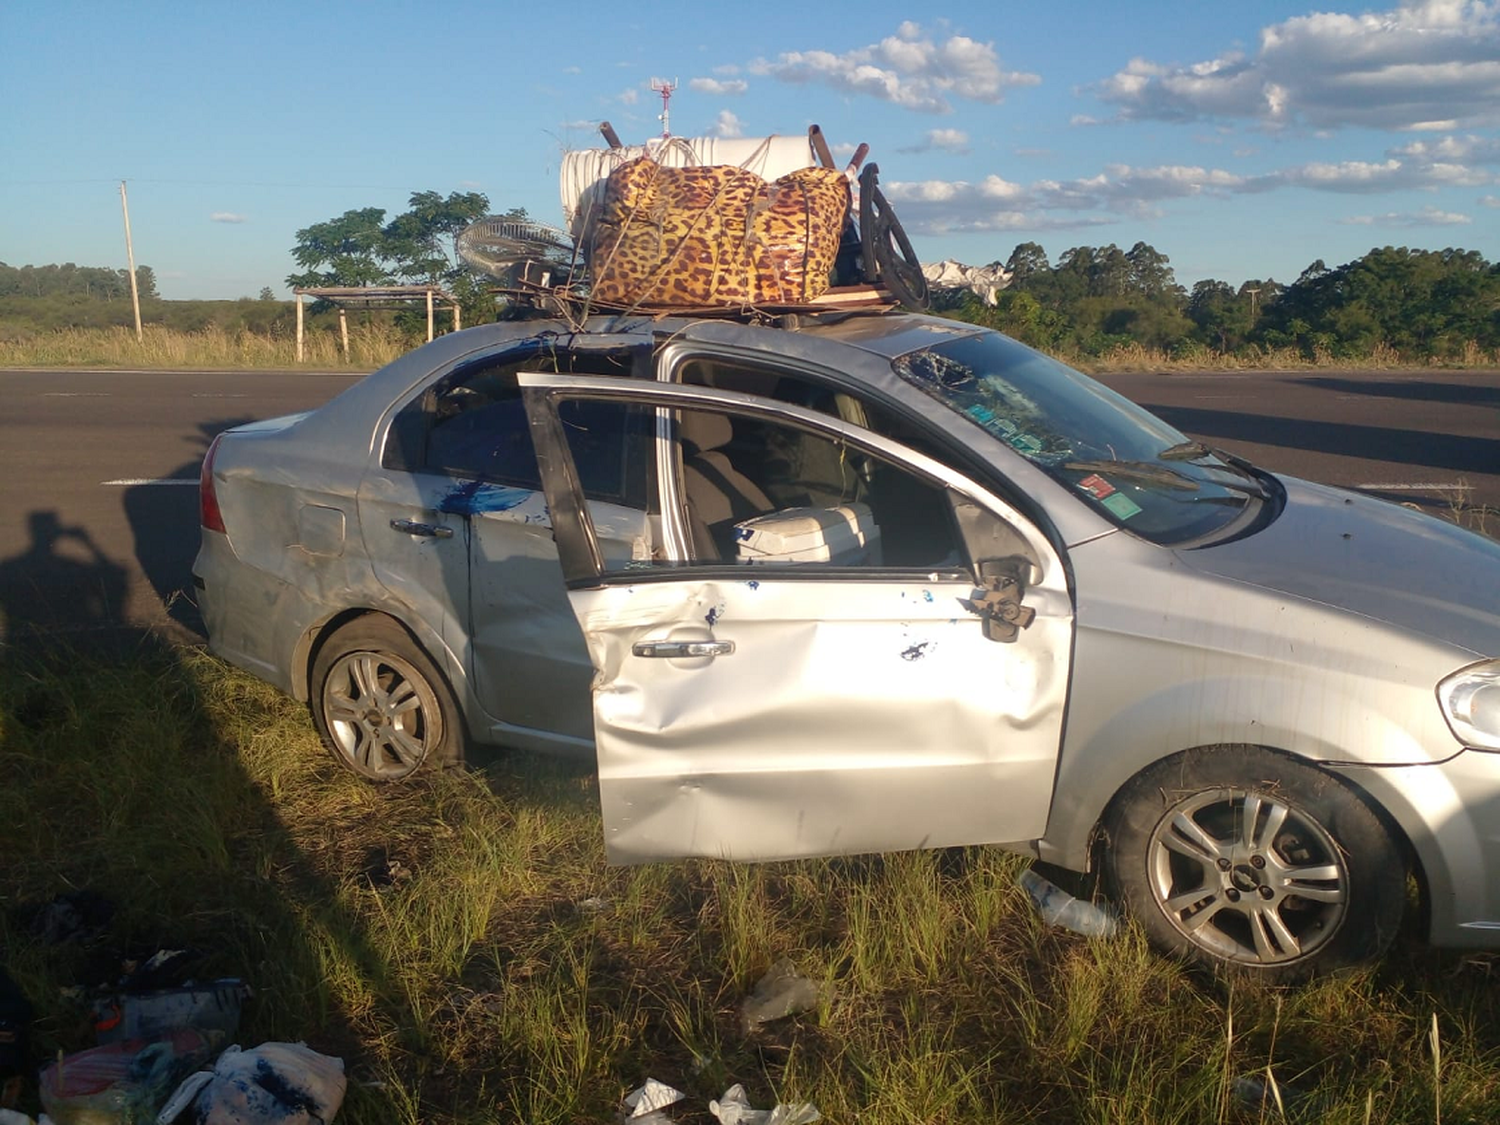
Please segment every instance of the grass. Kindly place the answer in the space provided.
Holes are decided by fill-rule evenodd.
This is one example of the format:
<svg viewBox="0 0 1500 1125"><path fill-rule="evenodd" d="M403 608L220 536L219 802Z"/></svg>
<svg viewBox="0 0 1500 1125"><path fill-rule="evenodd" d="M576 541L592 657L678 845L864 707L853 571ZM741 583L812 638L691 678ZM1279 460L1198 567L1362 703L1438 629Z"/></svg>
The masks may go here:
<svg viewBox="0 0 1500 1125"><path fill-rule="evenodd" d="M1432 952L1406 939L1382 965L1289 991L1193 975L1151 953L1136 930L1102 942L1045 929L1015 882L1024 860L986 848L745 866L699 861L621 869L605 865L594 780L584 769L511 756L400 788L372 788L340 770L322 753L302 707L199 651L147 644L124 660L59 650L47 658L10 654L0 685L0 948L39 1011L34 1030L41 1055L90 1045L85 1023L66 993L98 950L43 944L27 930L23 907L71 889L96 888L118 906L102 950L191 945L211 953L206 973L243 975L254 986L239 1040L296 1039L345 1059L353 1083L340 1120L356 1123L526 1122L530 1124L612 1121L624 1094L651 1075L690 1094L675 1119L710 1123L706 1102L741 1081L757 1106L811 1100L830 1122L917 1123L1411 1122L1500 1120L1500 1020L1492 957ZM745 1034L737 1010L759 976L784 956L824 987L818 1008Z"/></svg>
<svg viewBox="0 0 1500 1125"><path fill-rule="evenodd" d="M127 328L69 328L41 334L17 334L13 339L0 332L0 367L62 367L280 369L297 367L294 338L245 331L229 332L213 327L188 333L148 324L142 342ZM1415 364L1384 344L1366 357L1349 357L1320 352L1308 359L1297 348L1249 349L1229 354L1200 348L1183 354L1130 344L1098 357L1069 354L1058 357L1088 372L1237 370L1362 369L1376 370L1417 367L1500 368L1500 354L1469 342L1461 353L1446 360ZM375 369L411 349L415 341L387 323L350 324L350 357L343 356L337 333L326 328L310 330L306 338L304 367Z"/></svg>
<svg viewBox="0 0 1500 1125"><path fill-rule="evenodd" d="M1257 370L1261 371L1437 369L1487 369L1500 367L1500 351L1488 350L1469 340L1460 353L1446 358L1415 361L1385 344L1377 345L1370 354L1360 356L1338 355L1319 349L1310 357L1295 347L1264 348L1253 346L1234 352L1222 352L1206 349L1177 352L1148 348L1135 344L1118 347L1099 357L1066 356L1061 358L1089 373Z"/></svg>
<svg viewBox="0 0 1500 1125"><path fill-rule="evenodd" d="M1492 537L1500 537L1500 512L1490 506L1472 503L1472 487L1461 478L1462 487L1452 494L1449 503L1449 509L1444 515L1458 525Z"/></svg>
<svg viewBox="0 0 1500 1125"><path fill-rule="evenodd" d="M174 369L288 369L298 367L295 338L244 331L230 332L213 326L196 332L177 331L157 325L147 325L139 342L131 328L70 328L23 338L0 338L0 367L127 368ZM338 334L333 331L310 331L305 338L303 367L372 370L398 357L415 346L409 337L388 324L350 324L350 356L343 356Z"/></svg>

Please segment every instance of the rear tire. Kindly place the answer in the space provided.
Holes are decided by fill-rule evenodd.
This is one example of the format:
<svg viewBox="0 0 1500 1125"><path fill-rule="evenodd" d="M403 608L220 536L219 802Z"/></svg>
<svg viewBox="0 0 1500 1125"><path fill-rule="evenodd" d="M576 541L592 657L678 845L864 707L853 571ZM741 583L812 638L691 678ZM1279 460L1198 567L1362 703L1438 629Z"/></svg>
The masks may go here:
<svg viewBox="0 0 1500 1125"><path fill-rule="evenodd" d="M1308 764L1251 746L1186 752L1158 763L1138 775L1121 791L1106 818L1105 867L1119 905L1140 922L1155 946L1185 961L1283 983L1380 957L1396 934L1405 905L1406 867L1400 850L1379 818L1339 779Z"/></svg>
<svg viewBox="0 0 1500 1125"><path fill-rule="evenodd" d="M330 635L319 649L312 670L310 706L316 726L327 748L343 766L370 780L385 782L405 781L421 770L462 764L465 746L463 721L444 676L408 632L390 618L371 614L351 622Z"/></svg>

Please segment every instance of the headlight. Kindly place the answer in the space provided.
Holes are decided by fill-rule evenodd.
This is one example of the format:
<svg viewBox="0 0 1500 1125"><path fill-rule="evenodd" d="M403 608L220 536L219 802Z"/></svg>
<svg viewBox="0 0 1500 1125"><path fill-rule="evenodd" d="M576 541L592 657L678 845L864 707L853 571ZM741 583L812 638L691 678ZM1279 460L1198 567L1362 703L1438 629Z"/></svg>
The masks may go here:
<svg viewBox="0 0 1500 1125"><path fill-rule="evenodd" d="M1459 741L1472 748L1500 752L1500 659L1469 666L1445 678L1437 687L1437 694L1445 719Z"/></svg>

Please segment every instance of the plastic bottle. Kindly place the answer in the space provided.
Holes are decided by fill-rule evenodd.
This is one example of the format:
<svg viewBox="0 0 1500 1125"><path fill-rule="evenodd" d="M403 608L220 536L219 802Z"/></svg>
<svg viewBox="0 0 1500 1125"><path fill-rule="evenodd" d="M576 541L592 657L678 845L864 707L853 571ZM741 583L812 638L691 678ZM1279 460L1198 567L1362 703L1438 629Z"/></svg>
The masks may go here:
<svg viewBox="0 0 1500 1125"><path fill-rule="evenodd" d="M1021 873L1019 880L1047 924L1091 937L1111 937L1116 931L1118 922L1111 912L1103 906L1075 898L1029 867Z"/></svg>

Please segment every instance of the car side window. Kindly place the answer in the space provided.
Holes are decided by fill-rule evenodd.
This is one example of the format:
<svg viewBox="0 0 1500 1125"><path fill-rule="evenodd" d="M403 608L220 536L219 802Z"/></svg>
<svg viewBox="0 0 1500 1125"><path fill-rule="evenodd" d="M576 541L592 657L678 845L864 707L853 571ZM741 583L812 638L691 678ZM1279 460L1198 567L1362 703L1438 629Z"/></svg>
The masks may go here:
<svg viewBox="0 0 1500 1125"><path fill-rule="evenodd" d="M832 436L747 414L684 410L677 413L676 444L680 459L683 500L698 562L758 565L818 564L844 567L952 569L966 565L946 490L908 469Z"/></svg>
<svg viewBox="0 0 1500 1125"><path fill-rule="evenodd" d="M948 490L909 469L834 436L746 412L685 409L660 412L655 407L564 399L558 406L563 435L582 479L596 448L620 439L628 449L623 463L651 463L659 419L668 433L677 492L694 565L798 565L849 568L917 568L924 571L965 569L967 562ZM651 528L650 539L632 556L634 565L657 565L670 556L664 546L660 518L641 502L642 523ZM568 406L591 406L587 426L579 414L570 422Z"/></svg>
<svg viewBox="0 0 1500 1125"><path fill-rule="evenodd" d="M817 381L799 372L756 366L744 366L719 359L689 358L676 369L676 379L685 384L732 390L767 397L827 414L894 440L947 464L950 459L933 441L891 411L862 397Z"/></svg>
<svg viewBox="0 0 1500 1125"><path fill-rule="evenodd" d="M518 371L541 367L537 355L518 362L513 355L504 363L483 363L463 368L438 382L396 417L383 459L384 466L433 473L536 491L542 488L529 424L516 377ZM641 449L627 449L622 429L605 424L601 403L577 400L564 403L560 414L565 426L579 438L573 452L587 498L644 507L646 477ZM605 356L588 365L614 372L622 367Z"/></svg>
<svg viewBox="0 0 1500 1125"><path fill-rule="evenodd" d="M432 411L423 465L426 470L536 490L541 488L526 412L513 373L508 381L501 378L478 380L450 389L438 395Z"/></svg>

